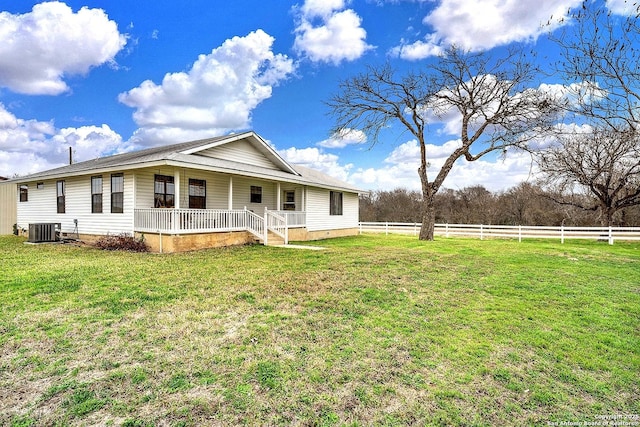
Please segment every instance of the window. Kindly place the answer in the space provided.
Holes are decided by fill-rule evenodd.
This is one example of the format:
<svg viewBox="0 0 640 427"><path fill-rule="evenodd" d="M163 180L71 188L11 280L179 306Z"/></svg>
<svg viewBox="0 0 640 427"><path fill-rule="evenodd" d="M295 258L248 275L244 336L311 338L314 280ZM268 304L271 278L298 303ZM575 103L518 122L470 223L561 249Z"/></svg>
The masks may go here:
<svg viewBox="0 0 640 427"><path fill-rule="evenodd" d="M116 174L111 174L111 213L123 213L124 201L124 177L122 173Z"/></svg>
<svg viewBox="0 0 640 427"><path fill-rule="evenodd" d="M19 201L22 202L27 202L28 200L28 185L20 185L19 190Z"/></svg>
<svg viewBox="0 0 640 427"><path fill-rule="evenodd" d="M284 191L284 197L283 210L290 210L294 211L295 209L295 191Z"/></svg>
<svg viewBox="0 0 640 427"><path fill-rule="evenodd" d="M343 215L343 192L338 192L330 191L330 215Z"/></svg>
<svg viewBox="0 0 640 427"><path fill-rule="evenodd" d="M61 180L56 182L57 205L57 213L65 213L66 209L65 208L65 180Z"/></svg>
<svg viewBox="0 0 640 427"><path fill-rule="evenodd" d="M253 203L262 203L262 187L260 186L251 186L251 191L250 202Z"/></svg>
<svg viewBox="0 0 640 427"><path fill-rule="evenodd" d="M175 208L175 191L174 178L173 176L159 175L155 175L154 182L154 208Z"/></svg>
<svg viewBox="0 0 640 427"><path fill-rule="evenodd" d="M206 209L206 184L205 180L195 179L189 179L189 209Z"/></svg>
<svg viewBox="0 0 640 427"><path fill-rule="evenodd" d="M91 199L92 213L102 213L103 209L103 181L102 176L95 176L91 178Z"/></svg>

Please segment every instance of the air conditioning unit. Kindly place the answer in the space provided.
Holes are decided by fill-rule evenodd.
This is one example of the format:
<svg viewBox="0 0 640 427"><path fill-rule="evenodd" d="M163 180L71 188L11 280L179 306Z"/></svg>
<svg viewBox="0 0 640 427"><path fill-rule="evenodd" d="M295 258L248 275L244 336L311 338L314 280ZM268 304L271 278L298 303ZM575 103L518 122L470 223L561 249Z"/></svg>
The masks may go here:
<svg viewBox="0 0 640 427"><path fill-rule="evenodd" d="M58 240L58 236L61 229L61 223L36 223L34 224L29 224L29 230L28 241L33 243L46 242L54 242Z"/></svg>

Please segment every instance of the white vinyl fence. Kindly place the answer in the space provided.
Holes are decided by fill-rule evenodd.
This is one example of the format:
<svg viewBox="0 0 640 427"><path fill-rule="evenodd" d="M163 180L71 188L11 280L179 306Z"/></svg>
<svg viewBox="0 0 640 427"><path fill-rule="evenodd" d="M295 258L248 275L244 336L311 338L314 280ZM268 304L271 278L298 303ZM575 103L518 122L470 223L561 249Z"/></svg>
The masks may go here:
<svg viewBox="0 0 640 427"><path fill-rule="evenodd" d="M488 238L512 238L521 241L525 238L544 239L559 239L563 244L565 239L587 239L605 241L612 245L616 240L635 241L640 241L640 227L577 227L555 226L518 226L496 225L460 224L441 224L435 223L435 234L446 237L461 236L477 237L481 239ZM389 233L419 235L421 223L381 222L359 222L360 233Z"/></svg>

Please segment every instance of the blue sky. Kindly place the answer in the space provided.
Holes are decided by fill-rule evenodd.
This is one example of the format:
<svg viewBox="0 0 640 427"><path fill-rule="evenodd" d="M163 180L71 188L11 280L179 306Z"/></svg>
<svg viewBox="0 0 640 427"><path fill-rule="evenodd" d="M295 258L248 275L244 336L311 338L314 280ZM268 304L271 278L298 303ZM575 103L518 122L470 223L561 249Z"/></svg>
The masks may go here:
<svg viewBox="0 0 640 427"><path fill-rule="evenodd" d="M340 81L365 70L367 66L389 62L401 72L423 66L452 42L471 50L501 49L513 44L538 51L547 63L556 57L544 31L571 24L566 12L580 5L580 0L486 0L480 1L458 0L236 0L232 1L104 0L52 2L13 0L0 6L0 176L32 173L65 164L71 146L77 161L125 151L253 129L271 143L286 160L315 168L368 190L404 188L419 189L417 143L399 128L391 128L382 142L374 146L357 130L338 139L328 133L333 123L324 102L337 91ZM504 159L490 158L472 163L459 162L443 186L456 189L479 184L498 191L535 177L535 169L527 156L514 154ZM458 137L446 131L448 123L433 123L428 152L435 169ZM625 13L625 0L602 3L616 13ZM551 75L544 83L558 84ZM551 17L551 27L541 28Z"/></svg>

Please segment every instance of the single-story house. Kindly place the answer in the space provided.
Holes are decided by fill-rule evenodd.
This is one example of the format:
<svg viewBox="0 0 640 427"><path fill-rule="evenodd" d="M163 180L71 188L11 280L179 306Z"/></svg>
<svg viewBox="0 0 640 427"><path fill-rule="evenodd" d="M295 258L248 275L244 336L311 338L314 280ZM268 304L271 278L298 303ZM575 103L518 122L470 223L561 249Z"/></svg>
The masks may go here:
<svg viewBox="0 0 640 427"><path fill-rule="evenodd" d="M90 241L104 235L125 233L143 237L153 251L172 252L256 242L267 244L286 243L291 240L303 241L358 234L359 190L353 186L312 169L288 163L255 132L237 134L153 148L81 162L19 178L13 180L17 194L17 226L26 233L35 225L56 225L59 234Z"/></svg>

